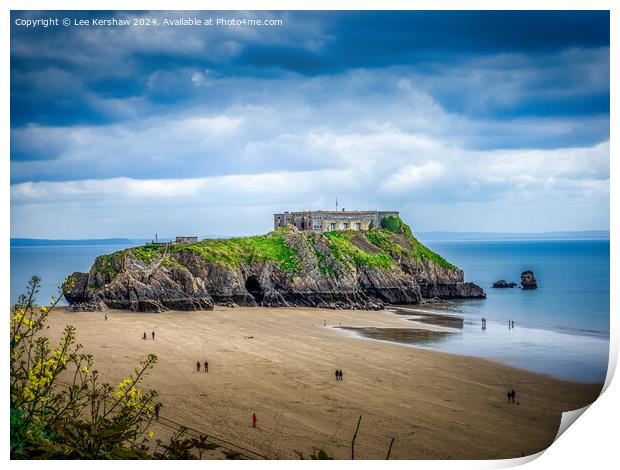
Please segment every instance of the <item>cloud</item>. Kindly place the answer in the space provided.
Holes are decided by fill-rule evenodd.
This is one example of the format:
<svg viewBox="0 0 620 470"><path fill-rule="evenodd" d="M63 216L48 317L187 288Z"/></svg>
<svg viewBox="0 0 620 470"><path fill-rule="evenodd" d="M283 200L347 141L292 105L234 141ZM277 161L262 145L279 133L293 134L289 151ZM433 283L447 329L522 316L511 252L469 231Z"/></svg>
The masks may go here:
<svg viewBox="0 0 620 470"><path fill-rule="evenodd" d="M535 224L527 229L605 228L609 223L609 50L608 13L442 13L200 12L204 15L285 20L281 28L77 28L34 31L11 29L11 194L13 233L36 235L37 225L95 237L121 228L138 236L141 230L191 231L192 223L204 224L205 232L235 233L268 227L273 210L331 207L336 197L348 208L395 208L415 217L417 227L480 230L495 223L497 230L509 230L520 218ZM161 19L199 14L172 12L77 12L75 16L141 16ZM569 203L573 220L561 215ZM524 205L530 208L531 217L523 216Z"/></svg>
<svg viewBox="0 0 620 470"><path fill-rule="evenodd" d="M151 179L117 178L51 182L47 181L18 183L11 186L12 236L32 236L45 227L46 236L72 236L83 237L120 235L142 237L154 231L171 236L182 231L203 234L250 234L270 229L271 213L277 210L295 210L329 208L337 196L341 204L350 209L376 208L397 209L418 230L454 230L527 231L565 229L607 228L609 203L608 142L591 148L550 151L470 152L457 158L458 150L447 151L443 159L400 168L388 159L374 164L365 171L359 171L353 166L314 171L273 172L190 178Z"/></svg>
<svg viewBox="0 0 620 470"><path fill-rule="evenodd" d="M278 79L217 78L206 71L182 69L151 78L160 92L184 88L195 98L171 109L134 100L106 100L97 108L131 116L121 122L101 125L47 126L36 124L12 129L12 181L73 179L104 178L123 176L142 178L205 176L223 174L317 169L354 165L360 171L386 155L397 165L411 165L412 151L430 161L450 147L466 150L487 150L517 148L557 148L593 145L608 138L608 116L543 118L529 117L506 120L476 119L447 111L433 97L410 80L410 71L399 68L386 70L358 70L339 75L307 78L297 76ZM161 85L162 76L173 84Z"/></svg>
<svg viewBox="0 0 620 470"><path fill-rule="evenodd" d="M382 190L389 192L395 192L410 191L424 185L432 185L441 177L444 172L444 168L442 164L434 161L429 161L420 165L409 165L400 169L388 177L381 185Z"/></svg>
<svg viewBox="0 0 620 470"><path fill-rule="evenodd" d="M72 122L82 124L107 122L123 119L123 115L102 112L96 105L102 94L109 98L145 98L170 104L194 97L195 81L206 70L221 78L277 79L286 76L320 77L367 69L409 68L408 79L449 111L475 116L540 116L609 114L609 12L216 12L75 12L67 15L82 18L102 17L141 18L160 20L184 17L265 19L282 19L281 27L205 27L51 28L44 31L11 27L12 125L19 126L35 122L53 124ZM40 83L67 84L70 79L78 85L39 89L29 75L38 75ZM36 12L13 12L13 16L46 16ZM67 75L67 80L55 80L53 73Z"/></svg>
<svg viewBox="0 0 620 470"><path fill-rule="evenodd" d="M547 151L464 152L455 149L445 149L444 158L402 167L388 157L379 162L370 157L365 168L359 169L352 165L317 171L285 171L192 178L143 179L125 178L94 179L56 182L27 182L11 185L12 204L43 203L53 204L88 200L142 200L151 203L166 201L181 205L189 202L208 205L217 204L275 204L284 197L309 201L321 194L349 194L364 193L367 202L380 201L396 203L404 198L412 197L430 202L511 199L520 194L550 198L588 198L603 199L608 196L609 188L608 158L610 145L604 143L591 148Z"/></svg>

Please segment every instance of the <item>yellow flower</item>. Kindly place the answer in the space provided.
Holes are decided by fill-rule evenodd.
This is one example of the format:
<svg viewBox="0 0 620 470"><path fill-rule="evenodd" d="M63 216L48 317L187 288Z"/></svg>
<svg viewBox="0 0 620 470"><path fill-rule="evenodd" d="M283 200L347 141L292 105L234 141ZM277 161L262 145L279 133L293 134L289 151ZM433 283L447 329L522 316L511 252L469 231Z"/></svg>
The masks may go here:
<svg viewBox="0 0 620 470"><path fill-rule="evenodd" d="M125 389L128 385L132 383L132 380L128 378L119 383L118 388L121 389Z"/></svg>
<svg viewBox="0 0 620 470"><path fill-rule="evenodd" d="M22 310L17 311L13 317L11 319L13 323L20 323L25 314L25 312L22 308Z"/></svg>
<svg viewBox="0 0 620 470"><path fill-rule="evenodd" d="M82 370L86 375L89 371L88 367L84 366L82 369Z"/></svg>
<svg viewBox="0 0 620 470"><path fill-rule="evenodd" d="M40 309L41 312L43 313L47 312L48 309L46 308L48 307L42 306Z"/></svg>
<svg viewBox="0 0 620 470"><path fill-rule="evenodd" d="M154 434L153 430L148 432L148 436L151 440L153 438Z"/></svg>

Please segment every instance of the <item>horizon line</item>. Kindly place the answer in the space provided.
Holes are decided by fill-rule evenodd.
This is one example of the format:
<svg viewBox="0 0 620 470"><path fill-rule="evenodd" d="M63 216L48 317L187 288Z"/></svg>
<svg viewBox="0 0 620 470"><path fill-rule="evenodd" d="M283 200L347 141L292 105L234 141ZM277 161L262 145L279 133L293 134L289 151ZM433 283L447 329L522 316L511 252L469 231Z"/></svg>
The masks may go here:
<svg viewBox="0 0 620 470"><path fill-rule="evenodd" d="M506 231L499 232L491 231L472 231L430 230L414 231L413 234L426 234L437 235L441 234L478 235L511 235L515 236L522 235L546 235L569 234L604 234L611 235L610 229L588 229L586 230L563 230L537 231L520 232ZM89 241L112 240L148 240L154 237L109 236L101 237L69 238L47 238L23 237L10 237L10 241L19 240L48 241ZM207 234L202 237L230 237L235 235L211 234ZM162 240L175 238L176 236L159 236L158 238Z"/></svg>

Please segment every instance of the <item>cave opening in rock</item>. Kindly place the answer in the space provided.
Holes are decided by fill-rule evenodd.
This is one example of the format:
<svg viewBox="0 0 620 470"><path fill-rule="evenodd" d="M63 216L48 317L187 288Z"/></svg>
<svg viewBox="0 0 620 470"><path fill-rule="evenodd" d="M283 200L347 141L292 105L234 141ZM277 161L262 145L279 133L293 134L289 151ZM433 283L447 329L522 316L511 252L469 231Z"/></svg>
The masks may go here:
<svg viewBox="0 0 620 470"><path fill-rule="evenodd" d="M246 290L252 295L257 303L259 303L263 300L264 294L262 288L258 279L254 276L251 276L246 279L245 286Z"/></svg>

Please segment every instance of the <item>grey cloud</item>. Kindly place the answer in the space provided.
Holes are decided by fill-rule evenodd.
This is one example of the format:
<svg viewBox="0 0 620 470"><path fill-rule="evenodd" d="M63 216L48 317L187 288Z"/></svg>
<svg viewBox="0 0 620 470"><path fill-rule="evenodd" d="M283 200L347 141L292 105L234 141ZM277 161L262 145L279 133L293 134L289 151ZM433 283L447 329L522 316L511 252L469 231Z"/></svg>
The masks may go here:
<svg viewBox="0 0 620 470"><path fill-rule="evenodd" d="M241 167L245 172L278 171L351 165L356 158L360 167L370 154L378 160L385 154L401 165L407 165L411 149L401 145L401 138L443 142L444 146L455 146L464 150L504 147L575 147L576 136L608 126L608 118L598 117L553 119L525 118L511 120L471 119L445 110L435 100L399 71L357 71L335 76L307 79L298 76L280 80L243 79L227 80L211 76L207 71L190 68L153 77L153 87L160 87L160 92L184 87L196 98L164 112L139 99L106 99L97 103L100 109L128 117L121 123L93 126L52 127L32 126L12 130L12 141L19 153L12 156L12 181L32 179L55 179L127 176L153 178L165 175L169 177L237 173ZM364 143L364 148L357 150L359 157L346 153L343 145L355 146L351 136ZM31 162L41 149L47 161L54 156L56 161L39 164ZM391 132L396 136L393 142L372 138ZM223 96L234 96L217 106L208 102ZM195 86L195 74L200 76L199 86ZM607 139L603 133L598 141Z"/></svg>

